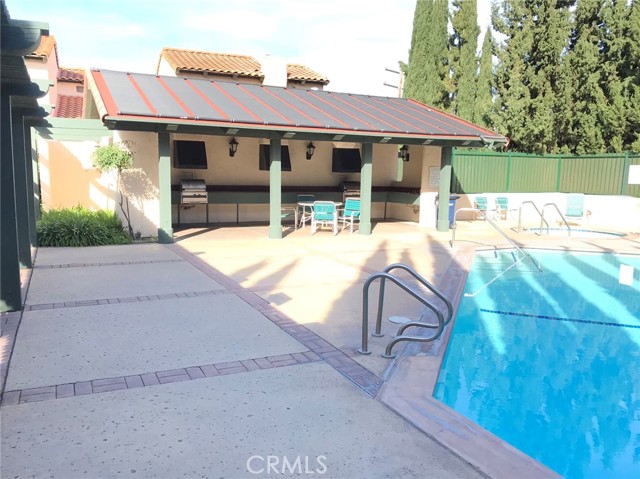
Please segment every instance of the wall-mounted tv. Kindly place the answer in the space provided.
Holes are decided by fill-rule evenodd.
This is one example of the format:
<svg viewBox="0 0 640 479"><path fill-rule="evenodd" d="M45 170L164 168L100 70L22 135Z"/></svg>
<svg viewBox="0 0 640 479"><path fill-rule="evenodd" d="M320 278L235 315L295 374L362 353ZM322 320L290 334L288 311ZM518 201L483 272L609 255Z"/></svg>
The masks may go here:
<svg viewBox="0 0 640 479"><path fill-rule="evenodd" d="M360 149L356 148L334 148L332 154L332 172L346 173L355 172L361 172L361 160Z"/></svg>
<svg viewBox="0 0 640 479"><path fill-rule="evenodd" d="M173 164L175 168L190 169L207 169L207 160L205 142L201 141L197 141L175 140L173 143Z"/></svg>
<svg viewBox="0 0 640 479"><path fill-rule="evenodd" d="M269 170L271 162L270 161L270 145L260 144L259 147L259 170ZM281 171L291 171L291 164L289 150L288 146L282 144L281 149Z"/></svg>

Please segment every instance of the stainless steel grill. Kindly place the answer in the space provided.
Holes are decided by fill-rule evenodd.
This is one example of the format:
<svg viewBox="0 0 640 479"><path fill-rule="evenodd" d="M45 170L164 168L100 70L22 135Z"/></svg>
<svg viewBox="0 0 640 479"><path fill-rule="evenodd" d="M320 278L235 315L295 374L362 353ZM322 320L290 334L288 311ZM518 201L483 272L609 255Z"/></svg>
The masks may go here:
<svg viewBox="0 0 640 479"><path fill-rule="evenodd" d="M341 185L343 192L343 202L345 202L347 198L352 197L360 197L360 183L351 181L343 181Z"/></svg>
<svg viewBox="0 0 640 479"><path fill-rule="evenodd" d="M181 194L180 199L180 204L185 205L208 204L208 195L205 181L200 179L185 179L181 180L180 187Z"/></svg>
<svg viewBox="0 0 640 479"><path fill-rule="evenodd" d="M180 203L177 210L177 216L178 224L180 224L180 210L193 208L197 205L205 205L206 223L207 225L209 221L208 194L205 181L200 179L183 179L180 183Z"/></svg>

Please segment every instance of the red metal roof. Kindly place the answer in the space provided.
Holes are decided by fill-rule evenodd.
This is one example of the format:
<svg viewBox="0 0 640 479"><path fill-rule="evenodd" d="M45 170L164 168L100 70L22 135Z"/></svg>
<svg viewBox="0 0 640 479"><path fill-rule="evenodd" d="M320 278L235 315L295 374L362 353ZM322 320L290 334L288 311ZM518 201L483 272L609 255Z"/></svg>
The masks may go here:
<svg viewBox="0 0 640 479"><path fill-rule="evenodd" d="M106 124L117 129L141 129L144 122L157 130L157 123L171 124L183 129L190 128L215 127L227 129L265 130L308 135L319 134L344 135L350 138L363 137L389 143L444 144L455 146L478 146L488 143L506 143L507 139L503 136L411 99L380 97L366 95L286 88L199 79L191 79L101 70L91 71L91 87L99 97L97 104L103 107L101 113Z"/></svg>

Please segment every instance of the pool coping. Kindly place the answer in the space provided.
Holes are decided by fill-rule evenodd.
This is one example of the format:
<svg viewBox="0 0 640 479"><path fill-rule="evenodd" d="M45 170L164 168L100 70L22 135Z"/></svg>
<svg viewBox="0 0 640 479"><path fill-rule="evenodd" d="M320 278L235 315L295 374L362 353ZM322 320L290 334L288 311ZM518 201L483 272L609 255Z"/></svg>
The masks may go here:
<svg viewBox="0 0 640 479"><path fill-rule="evenodd" d="M377 397L380 401L407 420L424 433L491 478L529 477L538 479L557 478L562 476L434 398L433 393L455 320L456 313L462 296L467 276L477 250L488 249L484 247L465 246L458 248L447 270L438 285L442 293L451 300L454 307L454 314L450 325L439 340L433 343L413 343L404 348Z"/></svg>

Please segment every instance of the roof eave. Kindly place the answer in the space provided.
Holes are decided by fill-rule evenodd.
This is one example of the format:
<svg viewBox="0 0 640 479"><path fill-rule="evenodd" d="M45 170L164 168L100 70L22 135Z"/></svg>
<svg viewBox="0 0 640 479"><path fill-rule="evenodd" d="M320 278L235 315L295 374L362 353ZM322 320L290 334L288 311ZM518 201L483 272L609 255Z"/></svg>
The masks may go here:
<svg viewBox="0 0 640 479"><path fill-rule="evenodd" d="M499 146L508 144L508 139L499 135L494 136L452 135L423 135L408 133L386 132L379 132L322 128L310 128L302 127L296 128L274 125L241 124L234 122L214 122L171 118L127 116L107 116L102 117L104 124L111 130L124 130L180 133L209 134L219 136L254 137L265 137L298 140L361 142L369 142L383 144L401 144L427 146L443 146L477 148L488 146Z"/></svg>

